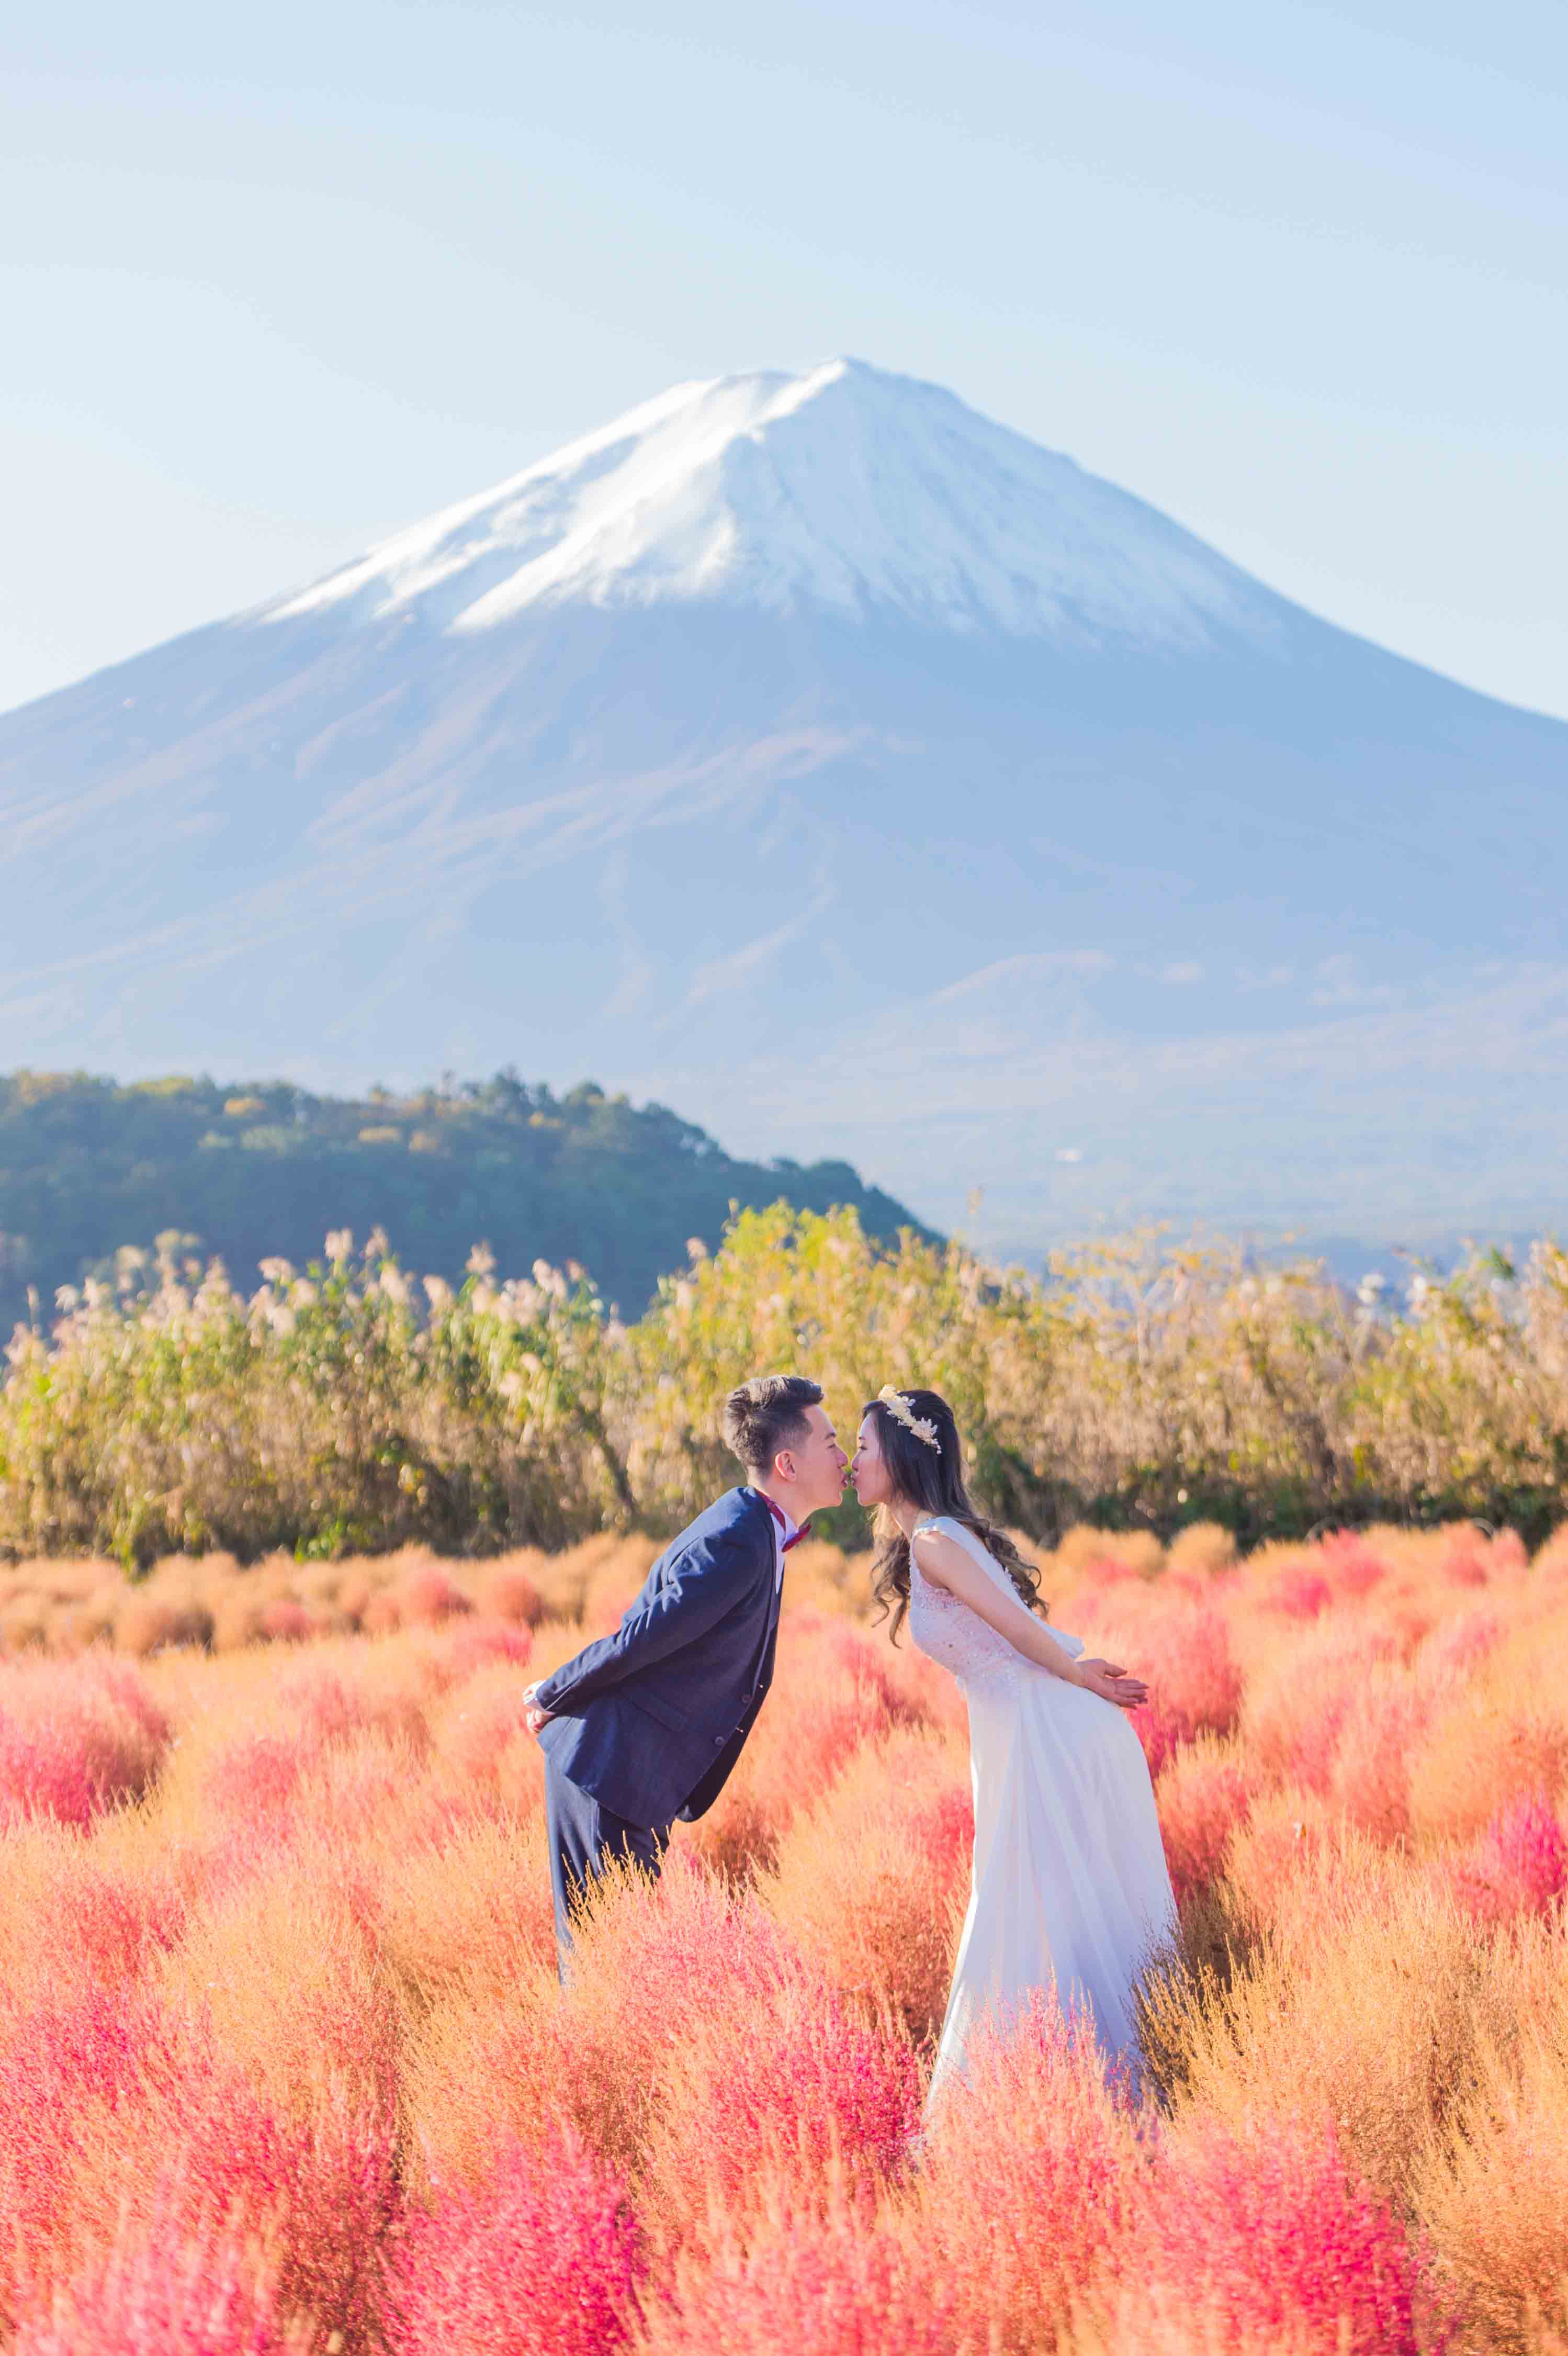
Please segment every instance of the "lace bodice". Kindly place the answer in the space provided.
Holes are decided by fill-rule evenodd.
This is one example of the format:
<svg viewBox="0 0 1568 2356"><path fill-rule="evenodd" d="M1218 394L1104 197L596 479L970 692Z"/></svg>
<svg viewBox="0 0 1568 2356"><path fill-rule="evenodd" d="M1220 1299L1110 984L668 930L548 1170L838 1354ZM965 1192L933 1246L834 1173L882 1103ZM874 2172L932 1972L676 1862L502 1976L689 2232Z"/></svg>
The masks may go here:
<svg viewBox="0 0 1568 2356"><path fill-rule="evenodd" d="M994 1690L1044 1673L958 1597L925 1580L920 1569L917 1548L912 1545L909 1627L912 1640L918 1649L952 1673L965 1688L983 1687ZM1015 1601L1018 1596L1006 1571L973 1533L950 1517L934 1517L916 1526L935 1529L958 1543ZM1058 1641L1076 1657L1084 1650L1081 1640L1051 1629Z"/></svg>

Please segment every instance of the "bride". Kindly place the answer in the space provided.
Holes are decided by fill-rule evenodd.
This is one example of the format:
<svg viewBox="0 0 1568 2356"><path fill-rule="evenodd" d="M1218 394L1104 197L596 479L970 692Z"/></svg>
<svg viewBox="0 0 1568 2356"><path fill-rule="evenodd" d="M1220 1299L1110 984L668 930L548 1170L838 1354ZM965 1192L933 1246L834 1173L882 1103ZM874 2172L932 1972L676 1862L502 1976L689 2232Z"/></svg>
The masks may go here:
<svg viewBox="0 0 1568 2356"><path fill-rule="evenodd" d="M988 2014L1000 2022L1035 1989L1055 1986L1064 2008L1087 2010L1108 2062L1136 2066L1133 1999L1136 1976L1151 1946L1174 1926L1175 1911L1148 1772L1136 1734L1125 1715L1147 1697L1144 1684L1106 1662L1083 1658L1082 1641L1051 1629L1037 1611L1038 1575L1003 1532L978 1515L965 1489L958 1430L949 1405L932 1390L884 1390L864 1413L850 1473L861 1505L877 1507L876 1591L896 1635L906 1613L915 1646L956 1676L968 1703L975 1814L973 1884L928 2099L928 2115L962 2058L970 2031Z"/></svg>

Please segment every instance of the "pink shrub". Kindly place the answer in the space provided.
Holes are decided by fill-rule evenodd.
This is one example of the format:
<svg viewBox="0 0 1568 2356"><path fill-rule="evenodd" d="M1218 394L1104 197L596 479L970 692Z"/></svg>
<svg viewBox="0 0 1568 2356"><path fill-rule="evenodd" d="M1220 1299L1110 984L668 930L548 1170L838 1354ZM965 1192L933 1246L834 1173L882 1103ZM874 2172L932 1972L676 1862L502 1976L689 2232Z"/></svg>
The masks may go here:
<svg viewBox="0 0 1568 2356"><path fill-rule="evenodd" d="M314 1752L324 1743L344 1740L373 1723L373 1716L361 1691L349 1689L342 1676L312 1662L290 1674L279 1687L279 1698L297 1718Z"/></svg>
<svg viewBox="0 0 1568 2356"><path fill-rule="evenodd" d="M692 2356L695 2350L730 2356L954 2356L953 2286L931 2263L915 2235L846 2200L825 2217L790 2203L787 2186L778 2186L766 2221L744 2237L724 2238L713 2254L683 2265L667 2294L645 2298L645 2319L638 2345L649 2356Z"/></svg>
<svg viewBox="0 0 1568 2356"><path fill-rule="evenodd" d="M236 2235L206 2230L187 2235L171 2220L160 2218L149 2227L124 2230L106 2256L83 2268L49 2303L48 2311L29 2318L11 2344L10 2356L284 2356L285 2340L278 2325L274 2286L267 2270Z"/></svg>
<svg viewBox="0 0 1568 2356"><path fill-rule="evenodd" d="M1521 1914L1547 1912L1568 1890L1568 1838L1546 1798L1539 1793L1514 1800L1496 1815L1481 1835L1457 1857L1442 1861L1440 1870L1463 1909L1482 1922L1502 1922Z"/></svg>
<svg viewBox="0 0 1568 2356"><path fill-rule="evenodd" d="M1156 1794L1168 1866L1179 1904L1208 1890L1223 1871L1232 1830L1246 1820L1252 1800L1247 1780L1237 1760L1211 1740L1181 1747L1158 1777Z"/></svg>
<svg viewBox="0 0 1568 2356"><path fill-rule="evenodd" d="M165 1868L134 1876L101 1859L93 1846L84 1845L74 1870L57 1879L51 1894L52 1916L48 1931L56 1950L68 1954L74 1969L110 1990L134 1977L149 1959L173 1946L185 1926L186 1905Z"/></svg>
<svg viewBox="0 0 1568 2356"><path fill-rule="evenodd" d="M1380 1619L1400 1657L1409 1662L1430 1635L1438 1620L1436 1608L1414 1597L1406 1596L1390 1598L1381 1611Z"/></svg>
<svg viewBox="0 0 1568 2356"><path fill-rule="evenodd" d="M1329 2125L1315 2132L1281 2122L1260 2123L1238 2136L1210 2118L1191 2129L1156 2169L1126 2254L1125 2278L1130 2316L1180 2324L1187 2344L1222 2356L1225 2351L1279 2346L1310 2356L1417 2356L1419 2281L1415 2260L1403 2230L1387 2208L1348 2169Z"/></svg>
<svg viewBox="0 0 1568 2356"><path fill-rule="evenodd" d="M772 2019L784 1988L799 1983L803 1966L795 1945L752 1896L727 1887L674 1849L658 1885L600 1890L592 1918L580 1927L568 1988L524 1983L516 2001L488 2014L462 2058L459 2096L443 2094L438 2113L417 2122L416 2131L438 2176L447 2165L440 2152L471 2148L482 2131L482 2102L469 2107L466 2088L526 2083L539 2094L517 2117L517 2133L531 2145L556 2123L571 2125L607 2167L628 2175L641 2164L657 2096L670 2080L672 2056L686 2046L691 2022L702 2022L709 2036L756 2032L757 2023Z"/></svg>
<svg viewBox="0 0 1568 2356"><path fill-rule="evenodd" d="M558 2131L541 2148L507 2147L481 2191L457 2187L443 2191L432 2208L411 2217L397 2241L383 2304L383 2330L390 2356L424 2356L440 2348L458 2356L597 2356L625 2342L635 2310L635 2289L642 2268L640 2236L622 2183L569 2131Z"/></svg>
<svg viewBox="0 0 1568 2356"><path fill-rule="evenodd" d="M155 1779L169 1741L170 1727L138 1670L124 1661L85 1656L68 1661L10 1663L0 1666L0 1823L15 1815L49 1815L67 1824L85 1826L104 1808L144 1793Z"/></svg>
<svg viewBox="0 0 1568 2356"><path fill-rule="evenodd" d="M1336 1851L1339 1825L1320 1797L1289 1786L1258 1795L1248 1822L1233 1835L1227 1861L1230 1876L1257 1915L1266 1922L1278 1916L1302 1879L1317 1872L1321 1859Z"/></svg>
<svg viewBox="0 0 1568 2356"><path fill-rule="evenodd" d="M243 2241L269 2253L279 2314L308 2312L322 2341L336 2331L351 2347L364 2347L379 2311L386 2246L400 2213L390 2105L348 2095L324 2051L321 2083L305 2101L272 2102L220 2051L207 2022L197 2017L144 2041L133 2078L122 2078L116 2136L77 2170L76 2201L91 2200L97 2215L198 2240L208 2221L218 2220Z"/></svg>
<svg viewBox="0 0 1568 2356"><path fill-rule="evenodd" d="M859 1748L813 1808L798 1816L780 1843L776 1865L763 1883L771 1907L836 1986L872 2014L886 2008L917 2043L941 2023L951 1980L954 1942L968 1880L973 1842L972 1804L961 1751L921 1730L908 1729Z"/></svg>
<svg viewBox="0 0 1568 2356"><path fill-rule="evenodd" d="M1270 1600L1273 1608L1288 1618L1298 1620L1317 1619L1332 1602L1332 1590L1327 1578L1314 1565L1305 1563L1285 1565L1277 1575Z"/></svg>
<svg viewBox="0 0 1568 2356"><path fill-rule="evenodd" d="M963 2079L949 2082L923 2145L919 2176L922 2223L965 2327L962 2344L978 2349L1048 2346L1072 2299L1088 2290L1128 2229L1142 2167L1131 2115L1107 2088L1103 2060L1089 2024L1065 2020L1054 1997L1038 1996L1005 2031L991 2027L971 2040Z"/></svg>
<svg viewBox="0 0 1568 2356"><path fill-rule="evenodd" d="M1340 1531L1325 1537L1320 1547L1321 1565L1336 1595L1353 1600L1362 1598L1388 1576L1389 1564L1364 1537L1351 1531Z"/></svg>
<svg viewBox="0 0 1568 2356"><path fill-rule="evenodd" d="M1242 1692L1242 1676L1231 1652L1227 1626L1220 1612L1201 1606L1143 1615L1143 1633L1129 1633L1125 1649L1150 1685L1150 1700L1132 1716L1153 1775L1158 1773L1180 1743L1190 1741L1200 1732L1229 1733L1235 1725Z"/></svg>
<svg viewBox="0 0 1568 2356"><path fill-rule="evenodd" d="M1440 1624L1425 1640L1421 1657L1439 1674L1447 1673L1461 1676L1470 1673L1496 1645L1503 1631L1496 1612L1483 1607L1465 1612Z"/></svg>
<svg viewBox="0 0 1568 2356"><path fill-rule="evenodd" d="M638 1587L626 1581L617 1570L605 1581L592 1581L585 1598L582 1614L582 1629L586 1639L614 1633L636 1597Z"/></svg>
<svg viewBox="0 0 1568 2356"><path fill-rule="evenodd" d="M308 2309L325 2334L339 2330L351 2344L360 2344L379 2302L383 2244L398 2211L392 2123L371 2108L356 2108L339 2093L325 2094L305 2116L285 2116L221 2071L214 2072L210 2094L188 2128L183 2156L206 2208L272 2228L269 2237L279 2254L279 2302Z"/></svg>
<svg viewBox="0 0 1568 2356"><path fill-rule="evenodd" d="M762 2034L756 2021L727 2021L715 2036L698 2026L692 2046L675 2063L666 2087L662 2116L651 2141L645 2179L649 2200L678 2231L711 2202L729 2214L741 2209L748 2184L765 2159L803 2184L820 2178L830 2169L839 2183L873 2184L902 2162L918 2121L922 2088L913 2051L905 2041L854 2014L837 1994L803 1971L796 1985L771 2009Z"/></svg>
<svg viewBox="0 0 1568 2356"><path fill-rule="evenodd" d="M309 1637L313 1631L312 1616L305 1605L293 1598L282 1597L272 1599L261 1606L258 1618L258 1629L261 1637L272 1642L300 1642Z"/></svg>
<svg viewBox="0 0 1568 2356"><path fill-rule="evenodd" d="M901 1665L890 1644L877 1641L862 1630L843 1622L828 1622L824 1631L824 1646L851 1687L871 1705L881 1722L890 1727L919 1726L930 1723L930 1717L918 1685L897 1675Z"/></svg>
<svg viewBox="0 0 1568 2356"><path fill-rule="evenodd" d="M1440 1562L1441 1574L1453 1586L1477 1588L1487 1585L1490 1576L1489 1547L1483 1534L1469 1526L1464 1526L1455 1532L1445 1547Z"/></svg>
<svg viewBox="0 0 1568 2356"><path fill-rule="evenodd" d="M514 1804L525 1795L543 1803L543 1760L536 1740L527 1729L526 1679L507 1666L498 1671L484 1672L451 1695L437 1723L437 1752L465 1782L504 1793Z"/></svg>
<svg viewBox="0 0 1568 2356"><path fill-rule="evenodd" d="M918 1707L894 1685L891 1671L863 1635L825 1625L814 1614L803 1612L782 1631L775 1686L730 1781L713 1808L695 1826L689 1837L703 1858L719 1871L742 1875L774 1863L780 1841L797 1814L812 1804L857 1751L898 1722L911 1723Z"/></svg>
<svg viewBox="0 0 1568 2356"><path fill-rule="evenodd" d="M501 1618L477 1617L464 1622L452 1636L448 1650L448 1660L454 1680L464 1679L480 1667L496 1662L505 1662L521 1669L531 1658L533 1641L530 1628Z"/></svg>
<svg viewBox="0 0 1568 2356"><path fill-rule="evenodd" d="M256 1818L281 1817L290 1809L304 1772L325 1746L319 1737L313 1742L303 1733L292 1739L272 1734L253 1734L232 1740L215 1752L207 1765L203 1781L205 1799L211 1807L225 1815Z"/></svg>
<svg viewBox="0 0 1568 2356"><path fill-rule="evenodd" d="M67 2213L78 2166L86 2155L92 2127L92 2110L119 2114L133 2094L149 2049L159 2041L163 2019L151 2001L139 1994L69 1983L65 1989L0 2014L0 2211L7 2229L0 2243L0 2324L48 2274L50 2256Z"/></svg>
<svg viewBox="0 0 1568 2356"><path fill-rule="evenodd" d="M434 1562L420 1565L409 1572L400 1584L399 1594L403 1624L433 1626L453 1616L465 1614L474 1609L470 1599L443 1568Z"/></svg>
<svg viewBox="0 0 1568 2356"><path fill-rule="evenodd" d="M545 1601L536 1582L525 1571L512 1563L500 1562L483 1576L481 1591L484 1609L496 1618L534 1627L545 1617Z"/></svg>
<svg viewBox="0 0 1568 2356"><path fill-rule="evenodd" d="M1401 1839L1410 1832L1410 1758L1432 1715L1429 1692L1404 1670L1374 1671L1347 1699L1328 1780L1329 1791L1349 1822L1387 1844Z"/></svg>
<svg viewBox="0 0 1568 2356"><path fill-rule="evenodd" d="M1171 1708L1158 1692L1151 1692L1149 1699L1131 1714L1132 1722L1141 1743L1151 1777L1157 1778L1186 1738L1186 1715Z"/></svg>
<svg viewBox="0 0 1568 2356"><path fill-rule="evenodd" d="M298 1720L302 1736L312 1759L328 1747L373 1730L403 1743L421 1755L429 1748L429 1730L422 1700L417 1693L379 1680L350 1684L344 1676L307 1658L280 1681L279 1697Z"/></svg>
<svg viewBox="0 0 1568 2356"><path fill-rule="evenodd" d="M1391 1639L1377 1632L1338 1626L1301 1637L1249 1686L1243 1719L1248 1747L1265 1773L1322 1794L1328 1789L1342 1728L1351 1708L1364 1690L1371 1664L1387 1658L1394 1649Z"/></svg>

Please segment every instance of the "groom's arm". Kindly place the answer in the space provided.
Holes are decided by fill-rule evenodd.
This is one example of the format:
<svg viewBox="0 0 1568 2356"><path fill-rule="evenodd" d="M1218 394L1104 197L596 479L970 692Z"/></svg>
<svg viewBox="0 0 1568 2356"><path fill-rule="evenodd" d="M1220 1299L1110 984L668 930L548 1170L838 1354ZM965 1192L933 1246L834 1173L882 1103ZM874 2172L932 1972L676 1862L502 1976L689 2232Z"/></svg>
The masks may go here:
<svg viewBox="0 0 1568 2356"><path fill-rule="evenodd" d="M682 1650L725 1617L760 1580L764 1567L755 1545L727 1536L696 1541L679 1558L650 1602L626 1617L614 1633L590 1644L533 1688L534 1706L551 1715L575 1708L619 1681Z"/></svg>

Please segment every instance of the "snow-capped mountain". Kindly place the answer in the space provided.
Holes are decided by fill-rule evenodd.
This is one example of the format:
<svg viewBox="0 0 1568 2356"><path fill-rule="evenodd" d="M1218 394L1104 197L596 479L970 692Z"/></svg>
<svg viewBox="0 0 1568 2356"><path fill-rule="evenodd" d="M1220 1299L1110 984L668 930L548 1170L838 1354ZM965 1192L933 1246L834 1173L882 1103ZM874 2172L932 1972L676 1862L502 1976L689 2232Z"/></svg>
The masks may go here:
<svg viewBox="0 0 1568 2356"><path fill-rule="evenodd" d="M0 813L7 884L0 968L0 1063L288 1074L324 1086L496 1067L664 1097L742 1152L844 1153L929 1215L1009 1246L1140 1212L1386 1234L1552 1221L1568 1141L1568 726L1480 698L1307 615L1141 502L929 386L842 360L798 376L762 373L682 386L302 589L0 718Z"/></svg>
<svg viewBox="0 0 1568 2356"><path fill-rule="evenodd" d="M784 616L813 610L859 621L894 620L924 629L1038 637L1081 648L1112 640L1147 648L1204 648L1224 629L1266 638L1278 625L1266 592L1148 508L976 412L944 391L839 359L801 378L771 372L679 386L478 498L432 518L322 582L264 610L280 620L336 611L372 619L407 612L453 634L496 630L536 609L578 605L606 608L707 603Z"/></svg>

